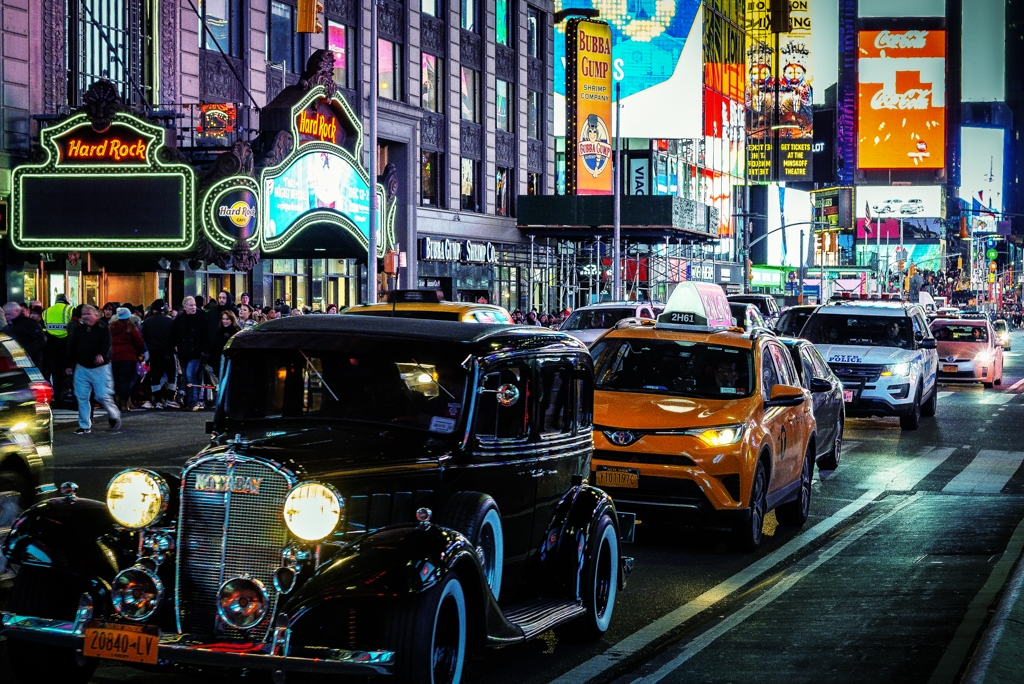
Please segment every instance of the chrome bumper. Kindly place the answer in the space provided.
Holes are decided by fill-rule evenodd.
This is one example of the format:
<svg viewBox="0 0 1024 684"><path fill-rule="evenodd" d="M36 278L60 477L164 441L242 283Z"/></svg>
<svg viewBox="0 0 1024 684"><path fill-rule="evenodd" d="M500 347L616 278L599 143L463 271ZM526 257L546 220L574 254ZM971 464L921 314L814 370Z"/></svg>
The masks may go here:
<svg viewBox="0 0 1024 684"><path fill-rule="evenodd" d="M187 665L294 672L363 675L391 675L394 663L394 653L390 651L355 651L339 649L324 649L323 655L315 658L275 655L272 643L241 644L215 643L211 640L186 634L168 633L160 636L158 662L162 664L174 663ZM73 622L25 616L0 611L0 636L82 650L84 642L84 630Z"/></svg>

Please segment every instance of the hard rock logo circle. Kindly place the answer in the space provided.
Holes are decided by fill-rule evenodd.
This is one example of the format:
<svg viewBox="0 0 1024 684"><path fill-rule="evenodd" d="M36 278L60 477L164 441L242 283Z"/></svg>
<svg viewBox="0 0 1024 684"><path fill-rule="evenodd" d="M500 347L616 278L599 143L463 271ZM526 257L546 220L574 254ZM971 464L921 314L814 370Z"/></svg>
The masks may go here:
<svg viewBox="0 0 1024 684"><path fill-rule="evenodd" d="M583 123L578 148L578 153L584 169L596 179L607 167L613 150L609 142L609 135L607 126L601 117L596 114L590 114Z"/></svg>

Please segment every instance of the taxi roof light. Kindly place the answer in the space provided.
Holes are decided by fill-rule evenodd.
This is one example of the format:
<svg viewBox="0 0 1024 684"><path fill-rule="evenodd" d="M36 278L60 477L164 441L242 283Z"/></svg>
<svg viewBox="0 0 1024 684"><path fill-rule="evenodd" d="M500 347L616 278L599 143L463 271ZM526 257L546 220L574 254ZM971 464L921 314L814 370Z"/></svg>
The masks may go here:
<svg viewBox="0 0 1024 684"><path fill-rule="evenodd" d="M735 327L735 320L732 314L728 300L723 289L718 284L685 282L677 285L668 299L663 313L658 316L656 328L705 332L722 332Z"/></svg>

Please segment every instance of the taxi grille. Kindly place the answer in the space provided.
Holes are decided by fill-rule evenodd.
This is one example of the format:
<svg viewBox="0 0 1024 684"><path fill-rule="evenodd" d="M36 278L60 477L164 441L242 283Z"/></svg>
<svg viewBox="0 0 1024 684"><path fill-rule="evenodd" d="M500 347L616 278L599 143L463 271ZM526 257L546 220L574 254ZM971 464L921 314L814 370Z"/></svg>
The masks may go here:
<svg viewBox="0 0 1024 684"><path fill-rule="evenodd" d="M694 461L688 457L680 454L656 454L606 450L595 450L593 460L601 460L628 463L686 466L691 466L695 465Z"/></svg>
<svg viewBox="0 0 1024 684"><path fill-rule="evenodd" d="M281 552L287 541L287 532L282 515L284 500L293 482L287 473L267 462L247 457L219 455L202 460L187 470L183 477L178 541L179 553L177 572L176 603L179 627L186 633L263 640L276 607L277 594L273 585L273 572L280 566ZM217 616L217 594L223 582L244 574L262 582L271 603L267 615L255 628L245 632L227 626ZM195 488L199 475L232 475L236 477L261 478L258 494L200 491Z"/></svg>
<svg viewBox="0 0 1024 684"><path fill-rule="evenodd" d="M829 364L833 371L841 381L872 383L878 381L883 369L883 365L858 364L857 365L837 364Z"/></svg>

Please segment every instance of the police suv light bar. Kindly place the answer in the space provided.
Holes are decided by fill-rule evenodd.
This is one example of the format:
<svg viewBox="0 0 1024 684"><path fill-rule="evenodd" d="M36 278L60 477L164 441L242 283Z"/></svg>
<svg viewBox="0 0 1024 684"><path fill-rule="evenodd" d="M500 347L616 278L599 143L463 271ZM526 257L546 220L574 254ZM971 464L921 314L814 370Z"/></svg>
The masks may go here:
<svg viewBox="0 0 1024 684"><path fill-rule="evenodd" d="M666 329L714 332L732 328L734 321L729 304L723 289L716 284L684 282L679 284L673 291L662 314L658 316L656 328Z"/></svg>

